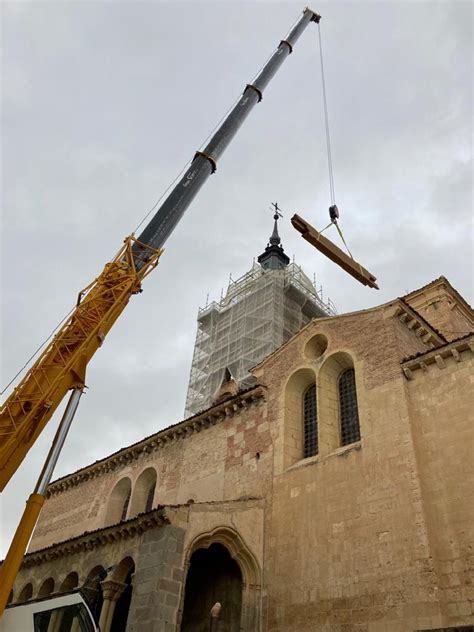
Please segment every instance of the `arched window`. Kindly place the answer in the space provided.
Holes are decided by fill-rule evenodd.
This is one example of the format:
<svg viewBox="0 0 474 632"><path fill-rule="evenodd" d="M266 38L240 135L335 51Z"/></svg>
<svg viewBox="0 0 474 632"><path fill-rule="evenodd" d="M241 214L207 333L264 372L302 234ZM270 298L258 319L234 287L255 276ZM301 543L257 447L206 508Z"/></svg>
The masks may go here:
<svg viewBox="0 0 474 632"><path fill-rule="evenodd" d="M129 515L132 517L142 512L152 510L154 503L154 499L157 481L157 473L154 467L149 467L142 471L134 485Z"/></svg>
<svg viewBox="0 0 474 632"><path fill-rule="evenodd" d="M355 373L353 368L348 368L340 375L338 387L339 394L340 428L341 444L342 446L350 444L360 440L360 431L355 378Z"/></svg>
<svg viewBox="0 0 474 632"><path fill-rule="evenodd" d="M312 384L304 393L303 402L303 421L304 429L303 456L306 458L318 454L318 435L317 412L316 385Z"/></svg>
<svg viewBox="0 0 474 632"><path fill-rule="evenodd" d="M315 390L316 376L314 370L306 367L298 369L289 377L285 387L284 400L284 426L283 459L282 465L284 469L290 467L305 457L316 453L309 448L306 417L308 417L305 404L306 398L308 405L312 399L315 403L316 394ZM313 394L309 393L314 386ZM315 404L313 408L316 411Z"/></svg>
<svg viewBox="0 0 474 632"><path fill-rule="evenodd" d="M127 477L120 479L115 486L109 498L105 519L105 526L116 524L126 519L131 493L131 480Z"/></svg>

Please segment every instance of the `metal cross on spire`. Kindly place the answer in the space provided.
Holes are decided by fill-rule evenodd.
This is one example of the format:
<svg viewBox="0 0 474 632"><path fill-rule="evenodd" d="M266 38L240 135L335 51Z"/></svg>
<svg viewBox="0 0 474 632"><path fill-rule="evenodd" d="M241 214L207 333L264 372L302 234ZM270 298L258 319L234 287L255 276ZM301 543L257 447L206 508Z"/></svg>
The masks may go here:
<svg viewBox="0 0 474 632"><path fill-rule="evenodd" d="M279 218L283 216L278 206L277 202L270 204L273 208L274 213L273 217L274 221L274 226L272 235L270 236L269 245L278 245L281 243L281 239L278 233L278 228L277 223Z"/></svg>
<svg viewBox="0 0 474 632"><path fill-rule="evenodd" d="M274 218L276 221L279 217L283 217L283 214L282 214L277 202L273 203L271 203L272 208L273 206L274 214Z"/></svg>

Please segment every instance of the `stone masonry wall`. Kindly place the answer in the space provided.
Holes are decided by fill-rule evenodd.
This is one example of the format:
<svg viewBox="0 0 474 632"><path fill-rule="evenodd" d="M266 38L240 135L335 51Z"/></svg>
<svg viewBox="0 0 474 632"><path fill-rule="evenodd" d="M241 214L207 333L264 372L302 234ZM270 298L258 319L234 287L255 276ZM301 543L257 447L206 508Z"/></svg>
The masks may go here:
<svg viewBox="0 0 474 632"><path fill-rule="evenodd" d="M110 472L101 472L98 476L67 485L65 489L48 497L44 506L30 546L30 552L75 536L104 526L109 497L116 483L124 477L129 477L132 485L132 499L135 481L147 467L156 468L157 482L153 504L181 504L191 500L196 502L230 500L245 496L264 495L271 483L272 449L265 401L262 399L247 408L238 408L233 414L198 432L186 433L160 446L144 449L136 459L125 459ZM130 512L131 502L127 518L131 518Z"/></svg>
<svg viewBox="0 0 474 632"><path fill-rule="evenodd" d="M151 530L144 534L138 554L134 582L134 587L127 625L127 632L175 632L177 612L184 579L183 560L185 529L170 525L163 528Z"/></svg>
<svg viewBox="0 0 474 632"><path fill-rule="evenodd" d="M468 349L457 357L445 358L441 364L434 363L412 372L414 378L407 382L407 386L413 430L415 440L424 507L428 524L431 550L437 575L443 625L450 626L474 623L474 472L472 465L474 412L474 359L472 351Z"/></svg>
<svg viewBox="0 0 474 632"><path fill-rule="evenodd" d="M461 301L447 280L442 277L439 280L407 296L405 300L446 337L449 341L454 340L474 330L474 316L469 306Z"/></svg>
<svg viewBox="0 0 474 632"><path fill-rule="evenodd" d="M265 529L267 582L267 627L268 631L303 632L317 629L323 632L405 632L443 626L443 619L437 591L437 583L424 508L405 380L400 367L401 358L428 350L420 339L394 316L389 307L331 320L314 321L284 348L262 363L254 372L268 388L269 416L275 448L275 472L273 492ZM285 383L296 370L308 367L317 377L327 359L342 350L351 356L355 367L361 432L361 442L334 450L331 454L303 459L287 468L284 461ZM321 357L308 357L306 345L316 333L326 336L329 345Z"/></svg>

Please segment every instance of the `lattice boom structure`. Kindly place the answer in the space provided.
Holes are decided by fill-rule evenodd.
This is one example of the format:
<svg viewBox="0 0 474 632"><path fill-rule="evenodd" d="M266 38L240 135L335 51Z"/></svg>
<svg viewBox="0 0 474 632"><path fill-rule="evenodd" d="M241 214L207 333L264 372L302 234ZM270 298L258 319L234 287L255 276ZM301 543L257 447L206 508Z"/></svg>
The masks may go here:
<svg viewBox="0 0 474 632"><path fill-rule="evenodd" d="M281 269L267 269L255 263L250 271L237 280L230 282L224 298L199 310L197 321L198 327L186 402L185 414L189 416L209 407L222 382L226 366L240 387L252 386L253 380L248 370L288 340L313 318L335 315L336 311L330 300L323 302L312 283L299 266L292 263Z"/></svg>

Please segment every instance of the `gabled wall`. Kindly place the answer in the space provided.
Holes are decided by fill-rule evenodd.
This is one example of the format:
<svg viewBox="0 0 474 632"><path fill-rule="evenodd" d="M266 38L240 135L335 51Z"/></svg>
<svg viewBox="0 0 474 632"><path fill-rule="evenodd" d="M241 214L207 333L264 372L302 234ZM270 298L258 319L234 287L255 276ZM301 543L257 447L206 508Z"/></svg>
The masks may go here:
<svg viewBox="0 0 474 632"><path fill-rule="evenodd" d="M474 316L471 308L468 304L451 285L445 277L441 277L424 287L409 294L405 298L406 302L416 310L446 337L449 341L454 340L474 330Z"/></svg>
<svg viewBox="0 0 474 632"><path fill-rule="evenodd" d="M413 431L419 422L410 399L410 389L400 363L405 356L429 352L433 336L400 315L396 302L383 308L313 322L283 348L256 368L255 374L268 388L268 415L272 422L275 461L273 491L266 517L267 629L272 631L355 630L370 632L402 632L440 627L453 619L447 619L439 597L439 584L431 537L431 521L427 518L422 480L427 471L419 466L417 441ZM335 442L334 411L338 409L329 382L337 380L337 372L345 367L340 357L352 360L355 370L361 434L361 441L339 448ZM288 389L294 376L315 376L318 392L319 455L304 460L293 425L298 394ZM449 377L444 387L451 402L467 396L455 390L449 392ZM452 620L472 622L467 613ZM434 390L432 419L438 415ZM452 481L463 475L460 465ZM316 342L327 339L327 347ZM467 581L457 574L455 581Z"/></svg>

